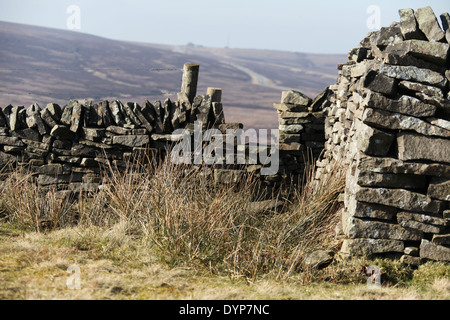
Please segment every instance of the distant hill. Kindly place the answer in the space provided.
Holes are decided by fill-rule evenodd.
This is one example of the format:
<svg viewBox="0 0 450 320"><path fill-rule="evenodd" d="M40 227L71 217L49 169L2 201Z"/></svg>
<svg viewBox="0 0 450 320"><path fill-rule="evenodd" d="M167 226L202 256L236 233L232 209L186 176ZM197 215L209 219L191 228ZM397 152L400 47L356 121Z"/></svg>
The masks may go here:
<svg viewBox="0 0 450 320"><path fill-rule="evenodd" d="M243 122L246 127L261 128L277 128L277 117L272 105L280 100L282 90L297 89L312 97L327 86L336 82L337 74L336 65L346 60L345 55L326 55L264 50L235 49L198 47L192 45L176 46L129 42L112 40L72 31L46 28L5 22L0 22L0 106L4 107L10 104L27 106L35 102L43 107L51 101L64 105L71 99L91 99L96 101L118 99L122 101L142 102L146 99L153 100L176 99L176 94L180 89L183 63L191 62L200 63L199 94L206 92L207 87L217 87L223 90L223 101L227 122Z"/></svg>

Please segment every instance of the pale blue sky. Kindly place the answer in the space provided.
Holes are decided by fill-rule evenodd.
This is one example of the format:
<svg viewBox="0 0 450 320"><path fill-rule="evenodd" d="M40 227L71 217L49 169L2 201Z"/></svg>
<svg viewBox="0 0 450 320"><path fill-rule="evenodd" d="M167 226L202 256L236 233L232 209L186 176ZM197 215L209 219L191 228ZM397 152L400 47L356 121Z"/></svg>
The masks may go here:
<svg viewBox="0 0 450 320"><path fill-rule="evenodd" d="M431 5L437 16L444 12L450 12L450 2L446 0L432 0L428 1L416 0L361 0L342 1L320 0L313 1L279 0L123 0L118 1L94 0L0 0L0 20L63 29L67 29L66 22L70 15L66 11L71 4L80 7L80 32L97 35L113 39L182 45L190 42L204 46L242 48L269 49L316 53L345 53L356 45L370 30L366 23L372 16L367 10L369 6L374 5L380 9L380 18L381 26L388 26L391 22L399 20L398 8L418 8Z"/></svg>

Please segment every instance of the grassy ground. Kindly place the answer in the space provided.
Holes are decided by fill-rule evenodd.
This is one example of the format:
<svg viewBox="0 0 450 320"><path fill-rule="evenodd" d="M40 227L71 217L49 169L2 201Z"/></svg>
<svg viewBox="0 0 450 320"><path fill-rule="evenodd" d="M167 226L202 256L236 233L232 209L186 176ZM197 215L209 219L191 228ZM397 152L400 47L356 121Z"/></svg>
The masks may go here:
<svg viewBox="0 0 450 320"><path fill-rule="evenodd" d="M159 258L142 240L121 234L119 225L110 230L69 228L46 233L24 232L12 228L10 224L0 224L0 299L201 299L227 299L240 300L253 299L264 300L307 299L450 299L450 266L444 264L428 262L416 270L412 270L396 262L385 260L358 260L335 262L324 270L293 274L288 279L278 280L268 274L252 280L245 278L234 278L213 274L205 268L195 268L186 266L170 267ZM384 274L381 288L369 288L366 283L368 276L363 272L368 265L378 265ZM66 272L71 265L79 266L80 289L69 289L75 283L70 281L76 274Z"/></svg>
<svg viewBox="0 0 450 320"><path fill-rule="evenodd" d="M215 185L204 169L181 168L165 162L160 168L143 167L105 172L102 191L89 196L63 197L54 190L42 189L33 183L33 173L16 169L0 176L0 299L259 299L450 299L450 265L429 262L414 270L398 261L357 259L344 260L339 257L340 240L335 237L335 226L340 217L340 206L337 199L344 186L343 170L336 170L318 184L309 176L304 179L302 192L295 192L288 198L280 194L273 194L272 201L282 201L283 205L281 209L257 210L249 203L259 186L251 176L239 185ZM317 249L335 252L334 262L323 270L311 269L307 262L309 254ZM381 272L382 287L373 289L367 286L367 271L370 266L378 266Z"/></svg>

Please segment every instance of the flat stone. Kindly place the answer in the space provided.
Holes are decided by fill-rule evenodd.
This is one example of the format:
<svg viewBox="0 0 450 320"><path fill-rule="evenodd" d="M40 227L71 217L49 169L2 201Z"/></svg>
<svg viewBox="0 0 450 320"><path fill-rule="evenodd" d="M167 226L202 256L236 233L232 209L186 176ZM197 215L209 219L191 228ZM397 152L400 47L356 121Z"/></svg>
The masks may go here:
<svg viewBox="0 0 450 320"><path fill-rule="evenodd" d="M431 7L427 5L427 7L417 9L415 12L415 15L419 28L425 35L429 41L439 42L444 40L445 36L444 32L440 27L435 15Z"/></svg>
<svg viewBox="0 0 450 320"><path fill-rule="evenodd" d="M426 39L425 35L421 32L418 26L414 13L413 9L408 8L406 9L401 9L399 10L400 20L400 25L399 25L404 38L407 40L411 39L415 39L424 40Z"/></svg>
<svg viewBox="0 0 450 320"><path fill-rule="evenodd" d="M295 90L288 90L290 91L286 91L282 92L282 94L281 103L286 104L308 106L311 104L312 100L304 94L299 91Z"/></svg>
<svg viewBox="0 0 450 320"><path fill-rule="evenodd" d="M386 64L382 64L380 68L380 73L390 77L402 80L412 81L419 82L444 88L447 82L446 80L440 73L426 69L420 68L413 66L395 66Z"/></svg>
<svg viewBox="0 0 450 320"><path fill-rule="evenodd" d="M275 109L281 112L308 112L308 108L310 107L303 105L299 105L280 103L276 103L272 105Z"/></svg>
<svg viewBox="0 0 450 320"><path fill-rule="evenodd" d="M393 26L391 27L382 27L379 31L378 36L376 39L376 45L379 47L384 47L392 45L403 41L403 36L401 30L399 26Z"/></svg>
<svg viewBox="0 0 450 320"><path fill-rule="evenodd" d="M426 176L408 175L401 174L379 173L369 172L361 172L358 176L358 185L366 187L377 187L394 188L398 188L417 189L424 188L426 184Z"/></svg>
<svg viewBox="0 0 450 320"><path fill-rule="evenodd" d="M379 73L375 70L371 70L365 77L363 83L364 87L376 92L384 94L389 96L393 96L395 94L397 86L395 79Z"/></svg>
<svg viewBox="0 0 450 320"><path fill-rule="evenodd" d="M421 241L420 250L420 258L422 259L426 259L438 261L450 261L450 248L443 246L434 244L426 239L422 239Z"/></svg>
<svg viewBox="0 0 450 320"><path fill-rule="evenodd" d="M445 228L437 226L436 226L419 222L418 221L408 220L403 220L399 222L400 225L405 228L417 230L425 233L438 234Z"/></svg>
<svg viewBox="0 0 450 320"><path fill-rule="evenodd" d="M373 188L360 187L357 191L355 195L356 200L366 202L395 207L400 209L415 212L427 212L437 214L444 210L444 202L438 200L434 200L425 195L407 190L403 189Z"/></svg>
<svg viewBox="0 0 450 320"><path fill-rule="evenodd" d="M396 208L375 204L362 202L360 201L355 201L355 207L348 205L348 209L352 211L354 217L363 218L367 218L387 220L392 220L395 216L397 212Z"/></svg>
<svg viewBox="0 0 450 320"><path fill-rule="evenodd" d="M398 149L398 156L400 160L429 160L437 162L443 162L450 163L450 140L446 139L428 137L409 133L400 133L397 139Z"/></svg>
<svg viewBox="0 0 450 320"><path fill-rule="evenodd" d="M349 238L355 239L359 238L376 239L388 239L393 240L414 241L419 241L422 237L422 232L416 230L404 228L397 224L390 223L370 220L365 220L354 218L351 222L350 227L347 234ZM403 252L403 248L402 246L401 252Z"/></svg>
<svg viewBox="0 0 450 320"><path fill-rule="evenodd" d="M424 103L420 100L416 98L410 96L404 95L397 99L390 99L378 93L374 92L370 92L363 101L363 105L371 108L383 110L396 113L399 113L416 117L433 117L436 112L437 107L433 105Z"/></svg>
<svg viewBox="0 0 450 320"><path fill-rule="evenodd" d="M450 234L435 234L432 239L432 243L436 245L441 245L450 246Z"/></svg>
<svg viewBox="0 0 450 320"><path fill-rule="evenodd" d="M407 265L414 266L418 267L419 266L421 262L420 257L417 257L408 255L404 255L400 257L400 262Z"/></svg>
<svg viewBox="0 0 450 320"><path fill-rule="evenodd" d="M4 136L0 136L0 145L5 145L19 147L23 147L26 145L17 137L12 137Z"/></svg>
<svg viewBox="0 0 450 320"><path fill-rule="evenodd" d="M150 143L150 139L149 135L127 135L123 136L114 136L113 139L113 144L116 145L121 145L129 147L141 147L149 143Z"/></svg>
<svg viewBox="0 0 450 320"><path fill-rule="evenodd" d="M359 150L364 153L368 155L379 156L383 156L387 155L392 144L395 139L395 135L373 128L369 126L358 120L357 119L355 128L357 132L357 145Z"/></svg>
<svg viewBox="0 0 450 320"><path fill-rule="evenodd" d="M102 152L99 149L82 144L74 143L70 151L70 155L74 157L96 157L97 154Z"/></svg>
<svg viewBox="0 0 450 320"><path fill-rule="evenodd" d="M450 136L450 131L433 125L418 118L397 113L392 113L381 110L367 108L364 112L362 119L364 123L381 129L402 130L414 131L427 136L433 136L449 138Z"/></svg>
<svg viewBox="0 0 450 320"><path fill-rule="evenodd" d="M401 42L387 48L387 52L402 57L407 55L411 55L424 60L429 61L438 65L445 65L447 60L449 49L449 44L445 43L437 42L433 42L418 40L408 40Z"/></svg>
<svg viewBox="0 0 450 320"><path fill-rule="evenodd" d="M433 177L430 182L428 190L428 196L435 199L446 201L450 201L450 178L445 178Z"/></svg>
<svg viewBox="0 0 450 320"><path fill-rule="evenodd" d="M404 80L399 83L400 88L402 88L410 91L421 92L429 96L437 97L443 99L444 97L443 93L441 89L436 87L422 84L417 82L413 82Z"/></svg>
<svg viewBox="0 0 450 320"><path fill-rule="evenodd" d="M278 129L284 133L291 134L300 133L305 128L300 124L294 124L290 125L280 125Z"/></svg>
<svg viewBox="0 0 450 320"><path fill-rule="evenodd" d="M84 127L82 128L83 136L84 138L91 141L98 141L103 138L106 137L106 130L101 128L88 128Z"/></svg>
<svg viewBox="0 0 450 320"><path fill-rule="evenodd" d="M396 240L380 239L344 239L341 250L343 253L351 255L368 256L375 254L383 253L398 252L403 252L404 248L404 244L403 241Z"/></svg>
<svg viewBox="0 0 450 320"><path fill-rule="evenodd" d="M50 133L50 136L54 137L60 140L69 140L73 139L74 135L74 134L70 129L68 126L62 125L55 125L52 129Z"/></svg>
<svg viewBox="0 0 450 320"><path fill-rule="evenodd" d="M428 215L423 213L405 212L398 212L397 215L397 220L400 224L403 221L414 221L426 224L443 227L447 226L447 220L442 218L440 215Z"/></svg>
<svg viewBox="0 0 450 320"><path fill-rule="evenodd" d="M317 250L308 254L303 261L305 265L309 268L317 269L321 269L327 266L333 261L334 257L334 252L330 250Z"/></svg>

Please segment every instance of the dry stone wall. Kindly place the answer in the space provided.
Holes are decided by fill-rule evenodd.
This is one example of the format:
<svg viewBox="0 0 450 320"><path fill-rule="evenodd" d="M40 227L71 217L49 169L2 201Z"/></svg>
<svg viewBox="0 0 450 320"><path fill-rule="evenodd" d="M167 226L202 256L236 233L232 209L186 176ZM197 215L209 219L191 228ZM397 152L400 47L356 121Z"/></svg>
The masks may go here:
<svg viewBox="0 0 450 320"><path fill-rule="evenodd" d="M397 257L410 264L416 265L426 260L450 261L450 66L449 58L450 16L446 13L441 15L442 30L430 6L416 10L404 9L399 11L400 21L367 35L358 46L349 52L348 61L338 66L339 76L337 82L312 99L295 90L283 92L280 103L274 104L279 120L278 154L279 166L277 173L260 176L264 187L269 191L282 186L290 186L301 179L307 163L316 162L315 178L319 180L337 165L346 172L346 187L343 195L344 207L337 235L343 238L342 253L348 255L385 255ZM102 184L100 168L107 164L123 169L131 159L162 160L175 146L173 131L184 127L194 138L195 121L203 123L202 129L214 128L224 141L231 135L238 140L242 134L243 124L225 124L220 89L209 88L206 95L196 95L199 65L187 63L184 67L182 88L177 101L135 103L115 101L104 101L99 103L71 101L64 107L51 103L43 109L35 104L28 108L8 106L0 111L0 168L8 163L28 165L33 171L36 183L43 188L55 188L63 193L96 192ZM242 164L212 164L211 171L217 183L235 183L246 172L258 174L265 166L260 163L250 163L247 158ZM236 159L243 149L248 156L249 145L236 145L229 156ZM274 150L268 147L267 154L274 154Z"/></svg>
<svg viewBox="0 0 450 320"><path fill-rule="evenodd" d="M350 51L347 62L339 66L339 78L337 84L330 87L333 93L325 123L326 142L323 158L317 162L318 170L316 177L330 170L331 165L337 161L347 170L345 197L345 207L339 232L344 238L342 253L353 255L374 255L378 254L396 256L408 263L416 265L426 259L450 261L450 104L449 83L450 79L449 60L449 14L441 15L444 31L440 26L431 8L427 7L414 11L410 9L400 10L400 22L372 33L362 40L358 47Z"/></svg>

